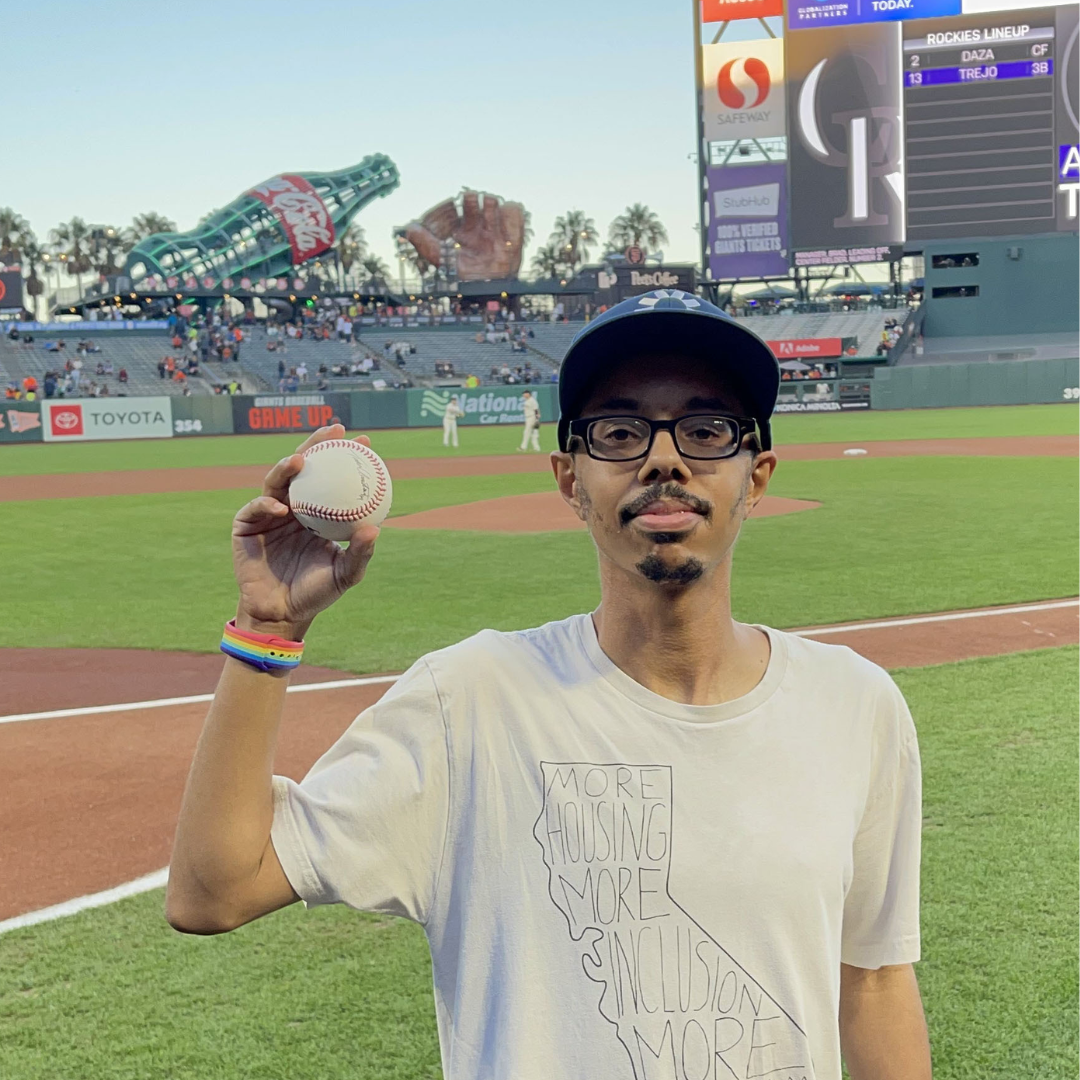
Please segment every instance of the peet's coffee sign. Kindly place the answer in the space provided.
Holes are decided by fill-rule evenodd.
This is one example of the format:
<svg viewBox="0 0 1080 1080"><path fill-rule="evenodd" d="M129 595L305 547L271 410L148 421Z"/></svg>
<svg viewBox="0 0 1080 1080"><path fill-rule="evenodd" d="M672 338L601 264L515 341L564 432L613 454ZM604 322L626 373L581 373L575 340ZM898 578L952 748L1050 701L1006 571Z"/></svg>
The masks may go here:
<svg viewBox="0 0 1080 1080"><path fill-rule="evenodd" d="M324 394L295 394L250 396L239 395L232 398L234 430L239 433L275 433L312 431L333 423L340 423L348 427L351 422L350 398L345 392Z"/></svg>
<svg viewBox="0 0 1080 1080"><path fill-rule="evenodd" d="M610 306L628 297L660 288L669 288L692 292L696 284L694 266L666 266L645 267L617 266L610 271L600 270L597 276L598 293L597 300Z"/></svg>

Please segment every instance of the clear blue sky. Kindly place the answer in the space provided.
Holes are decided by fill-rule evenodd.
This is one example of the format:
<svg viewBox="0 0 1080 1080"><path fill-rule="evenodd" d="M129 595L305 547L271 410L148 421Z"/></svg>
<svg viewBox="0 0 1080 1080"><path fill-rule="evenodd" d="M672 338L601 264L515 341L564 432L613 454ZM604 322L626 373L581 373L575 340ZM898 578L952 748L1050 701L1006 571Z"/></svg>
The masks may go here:
<svg viewBox="0 0 1080 1080"><path fill-rule="evenodd" d="M376 151L388 154L400 169L401 187L358 215L375 252L391 257L391 230L466 185L521 201L531 212L537 242L544 242L558 213L576 207L593 216L605 236L609 221L630 202L644 201L658 213L671 235L665 254L674 261L697 259L694 94L691 0L582 0L433 2L429 0L196 0L183 4L154 0L136 4L38 0L5 5L3 54L8 100L0 200L27 218L42 240L54 224L78 214L89 222L126 226L139 211L158 210L187 230L204 214L279 171L338 170Z"/></svg>

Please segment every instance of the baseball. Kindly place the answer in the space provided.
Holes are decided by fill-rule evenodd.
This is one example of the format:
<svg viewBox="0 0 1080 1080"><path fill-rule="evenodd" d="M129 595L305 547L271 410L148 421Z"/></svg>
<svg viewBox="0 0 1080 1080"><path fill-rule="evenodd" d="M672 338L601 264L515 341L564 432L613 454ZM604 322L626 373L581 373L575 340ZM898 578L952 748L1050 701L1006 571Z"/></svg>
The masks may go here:
<svg viewBox="0 0 1080 1080"><path fill-rule="evenodd" d="M318 442L304 452L304 467L290 484L290 505L294 516L307 528L328 540L347 541L358 524L381 525L391 508L392 484L386 465L374 451L361 443L345 439Z"/></svg>

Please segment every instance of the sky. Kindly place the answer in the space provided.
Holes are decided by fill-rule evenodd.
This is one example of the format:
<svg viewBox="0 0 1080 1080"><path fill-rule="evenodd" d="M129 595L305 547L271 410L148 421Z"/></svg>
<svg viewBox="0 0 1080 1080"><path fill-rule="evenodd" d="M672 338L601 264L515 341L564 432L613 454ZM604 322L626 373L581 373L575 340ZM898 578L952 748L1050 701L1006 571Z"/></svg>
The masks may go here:
<svg viewBox="0 0 1080 1080"><path fill-rule="evenodd" d="M42 240L53 226L76 215L93 224L129 225L134 214L154 210L190 230L201 216L278 172L339 170L381 151L397 163L401 187L358 213L371 248L390 263L394 250L392 231L467 186L522 202L531 213L535 237L525 259L547 238L557 215L574 208L592 216L604 237L610 221L630 203L645 202L669 230L666 262L698 260L692 0L548 0L542 5L522 2L387 0L191 0L187 3L11 0L4 5L4 73L10 96L0 168L0 203L25 216Z"/></svg>

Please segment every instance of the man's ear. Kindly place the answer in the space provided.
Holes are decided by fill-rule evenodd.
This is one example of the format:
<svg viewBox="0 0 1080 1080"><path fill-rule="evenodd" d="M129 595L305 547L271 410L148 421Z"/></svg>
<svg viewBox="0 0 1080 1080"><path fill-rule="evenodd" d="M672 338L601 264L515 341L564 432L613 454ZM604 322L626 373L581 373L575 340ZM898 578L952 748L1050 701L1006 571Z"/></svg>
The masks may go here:
<svg viewBox="0 0 1080 1080"><path fill-rule="evenodd" d="M550 454L551 464L558 488L564 500L571 508L580 520L585 521L582 503L578 493L578 481L575 464L575 456L567 452L555 451Z"/></svg>
<svg viewBox="0 0 1080 1080"><path fill-rule="evenodd" d="M772 450L755 452L751 465L746 487L746 503L745 512L748 517L766 493L769 482L778 462L777 456Z"/></svg>

